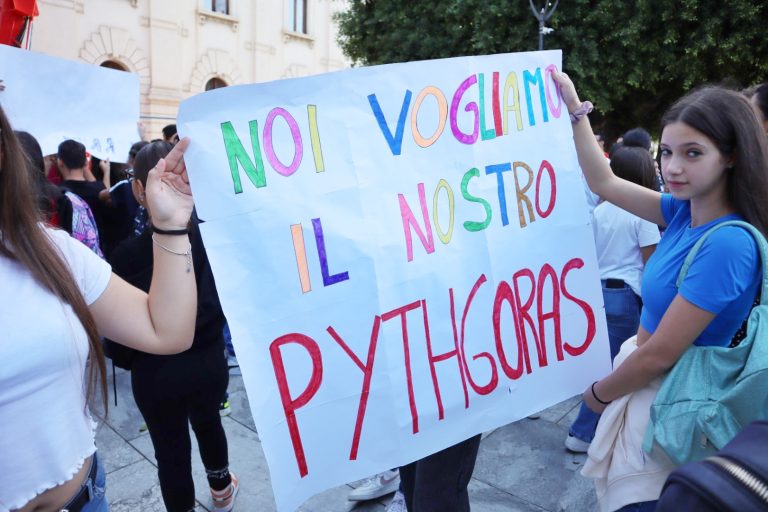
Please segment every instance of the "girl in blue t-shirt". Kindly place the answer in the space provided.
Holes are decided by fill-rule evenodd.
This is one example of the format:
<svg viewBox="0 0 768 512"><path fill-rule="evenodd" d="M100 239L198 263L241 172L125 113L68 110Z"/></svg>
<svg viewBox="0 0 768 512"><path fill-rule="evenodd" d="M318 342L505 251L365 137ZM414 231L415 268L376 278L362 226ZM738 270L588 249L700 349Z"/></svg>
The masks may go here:
<svg viewBox="0 0 768 512"><path fill-rule="evenodd" d="M749 312L758 291L760 264L756 243L749 233L739 227L725 227L715 232L704 244L679 289L674 286L683 261L697 239L712 226L731 219L747 220L765 235L768 222L768 155L767 140L747 99L735 92L716 87L708 87L691 92L672 106L662 119L661 154L661 171L670 193L662 194L614 176L595 139L586 114L592 109L589 102L581 102L571 80L563 73L556 73L555 77L573 122L574 138L580 164L592 192L633 214L666 228L665 234L646 266L642 282L643 307L635 348L612 373L588 387L583 396L585 405L600 414L611 401L646 387L671 368L691 344L727 346ZM648 474L641 474L640 493L623 493L642 497L629 504L619 496L610 510L653 510L664 480L652 484Z"/></svg>

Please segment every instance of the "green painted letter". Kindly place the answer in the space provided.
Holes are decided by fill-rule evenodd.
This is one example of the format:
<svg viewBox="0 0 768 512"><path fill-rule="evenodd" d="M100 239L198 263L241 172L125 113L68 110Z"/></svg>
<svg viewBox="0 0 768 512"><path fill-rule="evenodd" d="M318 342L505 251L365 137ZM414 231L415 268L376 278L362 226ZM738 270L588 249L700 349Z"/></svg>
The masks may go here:
<svg viewBox="0 0 768 512"><path fill-rule="evenodd" d="M464 174L461 184L461 191L464 198L469 201L478 203L482 205L485 211L486 216L485 220L481 222L473 221L466 221L462 224L467 231L474 232L481 231L488 227L492 218L492 211L489 202L479 197L471 195L468 191L468 185L471 179L478 177L481 174L477 168L472 168Z"/></svg>
<svg viewBox="0 0 768 512"><path fill-rule="evenodd" d="M255 119L249 122L250 136L255 162L251 159L237 135L231 122L227 121L220 125L233 181L235 195L243 192L239 174L238 163L239 162L252 183L258 188L266 186L266 180L259 142L258 131L258 123Z"/></svg>

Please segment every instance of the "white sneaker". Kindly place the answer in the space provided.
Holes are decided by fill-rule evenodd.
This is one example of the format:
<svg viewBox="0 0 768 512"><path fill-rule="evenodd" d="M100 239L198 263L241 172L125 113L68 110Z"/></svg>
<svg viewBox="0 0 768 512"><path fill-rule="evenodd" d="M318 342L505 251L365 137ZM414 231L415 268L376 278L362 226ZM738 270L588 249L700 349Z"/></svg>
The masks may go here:
<svg viewBox="0 0 768 512"><path fill-rule="evenodd" d="M355 489L348 494L348 499L355 501L372 500L391 493L398 489L400 481L399 470L395 469L378 474L365 480Z"/></svg>
<svg viewBox="0 0 768 512"><path fill-rule="evenodd" d="M403 494L399 489L395 494L393 498L386 508L385 512L407 512L407 508Z"/></svg>
<svg viewBox="0 0 768 512"><path fill-rule="evenodd" d="M587 453L590 443L582 440L570 434L569 434L565 440L564 444L567 450L576 453Z"/></svg>

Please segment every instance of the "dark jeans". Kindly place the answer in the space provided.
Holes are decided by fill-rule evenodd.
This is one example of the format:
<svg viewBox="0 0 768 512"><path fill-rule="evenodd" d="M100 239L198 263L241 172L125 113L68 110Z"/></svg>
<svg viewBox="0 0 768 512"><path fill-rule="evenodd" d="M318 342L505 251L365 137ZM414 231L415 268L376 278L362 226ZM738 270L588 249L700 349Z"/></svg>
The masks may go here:
<svg viewBox="0 0 768 512"><path fill-rule="evenodd" d="M401 484L408 512L469 512L470 508L467 487L473 472L481 437L477 435L462 442L400 468Z"/></svg>
<svg viewBox="0 0 768 512"><path fill-rule="evenodd" d="M627 505L618 510L617 512L654 512L656 508L658 501L651 501L643 502Z"/></svg>
<svg viewBox="0 0 768 512"><path fill-rule="evenodd" d="M191 423L205 468L209 471L219 471L228 468L228 450L227 441L219 413L219 404L228 384L228 371L224 353L223 343L214 343L209 347L172 356L157 356L141 354L134 362L132 369L132 386L135 400L146 422L155 451L162 496L168 512L187 512L195 507L195 496L191 465L191 443L188 424Z"/></svg>

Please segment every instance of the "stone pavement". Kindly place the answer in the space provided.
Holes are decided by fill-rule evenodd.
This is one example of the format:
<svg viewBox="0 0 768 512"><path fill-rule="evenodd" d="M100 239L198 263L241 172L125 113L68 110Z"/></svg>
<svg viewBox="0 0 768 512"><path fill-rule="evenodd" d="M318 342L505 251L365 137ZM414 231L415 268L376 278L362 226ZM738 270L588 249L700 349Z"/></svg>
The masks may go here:
<svg viewBox="0 0 768 512"><path fill-rule="evenodd" d="M570 454L563 449L563 442L568 426L578 411L578 396L543 411L537 420L524 419L491 432L483 439L470 488L472 512L491 512L592 511L597 509L592 483L579 474L586 456ZM107 496L112 512L164 512L155 465L153 448L148 434L138 431L143 421L131 394L130 375L125 371L117 369L118 406L113 405L111 371L109 376L110 398L109 418L98 426L96 443L107 473ZM241 377L232 375L229 389L232 414L222 420L228 437L230 464L241 481L235 512L272 512L275 508L266 462L252 418ZM303 512L383 512L390 497L357 505L346 498L354 483L329 490L308 500L299 510ZM193 468L199 512L211 510L212 506L204 471L193 436Z"/></svg>

